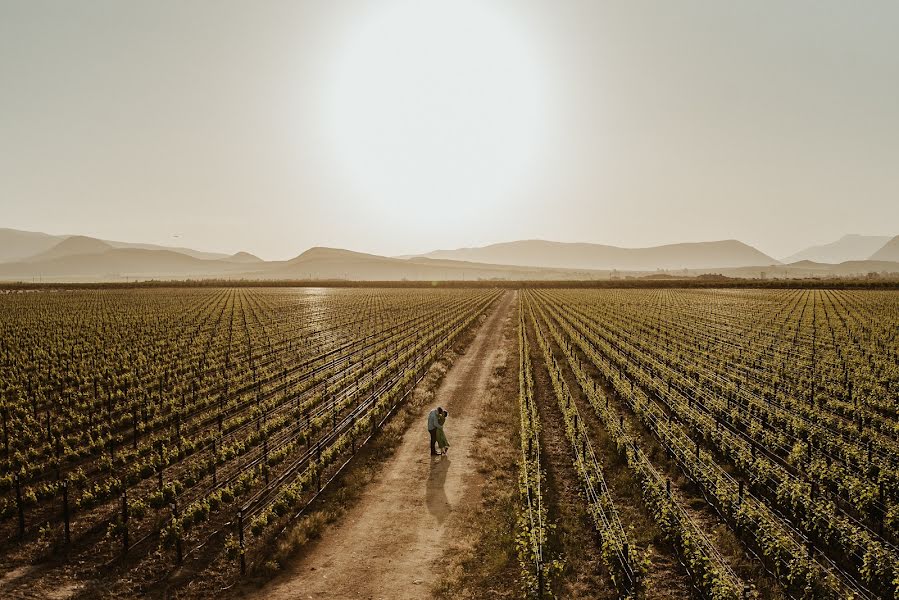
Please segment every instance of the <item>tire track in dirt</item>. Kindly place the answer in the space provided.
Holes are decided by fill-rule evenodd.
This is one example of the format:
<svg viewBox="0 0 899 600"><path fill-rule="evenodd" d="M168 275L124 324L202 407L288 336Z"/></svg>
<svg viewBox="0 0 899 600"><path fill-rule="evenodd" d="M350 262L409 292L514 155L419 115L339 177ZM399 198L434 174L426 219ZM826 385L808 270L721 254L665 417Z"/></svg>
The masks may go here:
<svg viewBox="0 0 899 600"><path fill-rule="evenodd" d="M434 398L434 405L443 406L449 413L446 429L451 448L448 456L430 457L424 412L405 436L395 454L346 515L287 570L251 597L260 599L415 599L429 597L431 587L440 577L441 542L454 536L454 510L463 503L474 501L478 490L472 485L477 478L470 451L481 417L483 395L487 389L500 347L502 326L514 306L514 293L507 292L483 324L463 356L458 359L446 375Z"/></svg>

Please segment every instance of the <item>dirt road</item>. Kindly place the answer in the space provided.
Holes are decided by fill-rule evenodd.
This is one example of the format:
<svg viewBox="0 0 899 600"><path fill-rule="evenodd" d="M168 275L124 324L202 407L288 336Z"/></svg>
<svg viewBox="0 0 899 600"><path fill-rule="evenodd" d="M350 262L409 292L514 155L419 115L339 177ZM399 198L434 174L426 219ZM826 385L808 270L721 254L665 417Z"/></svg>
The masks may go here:
<svg viewBox="0 0 899 600"><path fill-rule="evenodd" d="M450 414L445 427L451 447L448 456L430 457L424 416L406 433L400 446L375 480L371 482L356 505L301 558L257 593L257 599L417 599L429 597L432 584L440 577L441 540L449 540L454 534L454 509L477 495L474 482L477 478L469 451L482 411L482 400L497 358L502 325L513 309L514 293L507 292L481 327L465 354L454 363L437 392L434 403L447 409Z"/></svg>

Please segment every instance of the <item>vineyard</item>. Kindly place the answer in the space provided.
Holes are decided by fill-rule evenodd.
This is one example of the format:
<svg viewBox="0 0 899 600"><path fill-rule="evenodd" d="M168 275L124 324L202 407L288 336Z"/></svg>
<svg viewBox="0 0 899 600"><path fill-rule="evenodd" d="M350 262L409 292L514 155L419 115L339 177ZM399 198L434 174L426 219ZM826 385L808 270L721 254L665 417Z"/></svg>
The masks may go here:
<svg viewBox="0 0 899 600"><path fill-rule="evenodd" d="M898 598L899 592L899 298L895 292L820 290L741 291L737 290L524 290L519 304L521 458L519 560L526 592L536 598L566 589L559 540L553 540L553 495L545 492L544 474L570 472L577 485L614 597L793 598ZM553 440L553 429L565 438L565 453L540 452ZM675 562L683 580L657 573L660 564ZM641 528L622 516L642 513L652 522ZM647 542L644 529L654 529L658 534Z"/></svg>
<svg viewBox="0 0 899 600"><path fill-rule="evenodd" d="M226 587L265 558L266 545L304 510L392 415L428 369L500 297L496 290L394 290L188 289L172 290L103 290L4 295L0 299L0 369L3 467L0 476L0 560L5 574L3 596L29 596L36 580L58 589L67 581L90 582L87 595L133 595L177 588L197 578L214 577Z"/></svg>
<svg viewBox="0 0 899 600"><path fill-rule="evenodd" d="M431 367L484 322L495 322L477 346L485 357L501 346L498 322L507 318L509 388L497 405L505 408L513 447L504 483L513 516L502 534L517 581L515 598L899 599L899 291L833 289L521 289L517 293L486 288L195 288L48 291L0 295L0 408L3 468L0 472L0 597L42 597L42 590L78 583L76 596L192 595L202 580L218 595L259 574L275 542L328 493L408 401ZM427 432L412 427L414 453L427 448Z"/></svg>

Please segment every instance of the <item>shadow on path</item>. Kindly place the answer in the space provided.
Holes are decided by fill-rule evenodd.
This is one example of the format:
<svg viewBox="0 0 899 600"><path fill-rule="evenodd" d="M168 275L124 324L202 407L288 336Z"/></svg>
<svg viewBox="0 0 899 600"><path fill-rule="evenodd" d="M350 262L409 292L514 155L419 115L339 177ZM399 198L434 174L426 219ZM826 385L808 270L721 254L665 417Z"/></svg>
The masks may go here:
<svg viewBox="0 0 899 600"><path fill-rule="evenodd" d="M451 507L445 489L445 483L449 467L451 462L447 455L441 455L439 456L431 456L429 475L426 484L426 504L429 511L436 519L438 524L442 524L445 519L451 511Z"/></svg>

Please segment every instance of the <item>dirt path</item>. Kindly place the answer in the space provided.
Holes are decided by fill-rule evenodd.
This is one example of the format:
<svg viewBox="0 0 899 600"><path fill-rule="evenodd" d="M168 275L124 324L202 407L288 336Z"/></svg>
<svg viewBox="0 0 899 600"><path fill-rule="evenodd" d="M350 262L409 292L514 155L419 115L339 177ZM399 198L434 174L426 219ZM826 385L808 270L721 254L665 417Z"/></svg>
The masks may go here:
<svg viewBox="0 0 899 600"><path fill-rule="evenodd" d="M454 534L454 509L476 495L470 449L481 415L483 392L487 387L497 356L503 322L513 308L514 293L507 292L483 324L463 356L456 361L438 390L434 402L449 411L446 430L451 449L448 456L429 457L428 437L423 418L406 433L400 446L378 477L370 483L357 504L300 559L254 596L260 600L323 598L396 599L428 598L430 589L439 576L440 540L449 540Z"/></svg>

